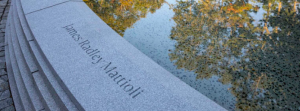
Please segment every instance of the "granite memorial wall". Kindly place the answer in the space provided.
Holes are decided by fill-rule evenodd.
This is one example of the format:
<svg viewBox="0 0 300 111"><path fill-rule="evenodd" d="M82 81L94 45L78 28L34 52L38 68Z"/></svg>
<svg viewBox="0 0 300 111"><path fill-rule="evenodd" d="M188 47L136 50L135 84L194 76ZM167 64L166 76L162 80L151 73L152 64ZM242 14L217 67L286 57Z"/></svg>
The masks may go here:
<svg viewBox="0 0 300 111"><path fill-rule="evenodd" d="M83 2L79 0L12 0L12 4L9 15L6 31L5 43L6 62L12 95L17 111L48 110L134 110L140 111L151 110L209 110L216 111L225 109L183 82L174 76L149 58L129 43L113 30L104 22Z"/></svg>

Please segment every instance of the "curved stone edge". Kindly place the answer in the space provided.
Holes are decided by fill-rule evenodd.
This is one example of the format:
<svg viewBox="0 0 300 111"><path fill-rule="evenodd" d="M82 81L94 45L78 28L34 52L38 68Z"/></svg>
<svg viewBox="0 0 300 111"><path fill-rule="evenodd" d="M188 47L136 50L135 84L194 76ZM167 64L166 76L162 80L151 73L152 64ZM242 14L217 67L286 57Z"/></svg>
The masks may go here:
<svg viewBox="0 0 300 111"><path fill-rule="evenodd" d="M193 89L174 76L154 62L149 58L143 54L115 33L111 33L113 29L109 29L105 28L105 30L109 32L112 35L106 35L110 37L111 37L115 40L117 40L113 43L119 43L126 46L127 47L114 47L116 51L118 51L133 63L135 64L144 71L150 75L144 75L149 78L154 79L165 88L169 90L177 95L185 94L180 99L185 102L191 102L192 106L197 109L199 108L208 109L215 109L224 110L223 108L217 105L212 101L203 95ZM86 17L91 17L89 22L87 19L83 19L85 23L88 23L92 28L92 30L98 32L97 34L102 35L95 29L101 29L101 27L100 26L103 26L103 21L96 16L95 15L91 15L91 13L85 14L82 12L79 14L84 15L88 16ZM40 36L37 32L38 28L44 28L42 27L37 27L38 22L42 25L46 26L44 25L46 24L41 24L42 23L30 15L30 17L26 16L27 20L30 20L29 25L34 34L33 34L35 38ZM53 59L49 53L45 50L46 46L44 45L42 41L36 39L38 44L38 47L41 47L41 50L44 55L46 55L46 60L49 60L50 63L53 68L54 69L58 70L56 64L53 63ZM87 6L77 5L77 8L86 11L87 11L88 8L90 12L91 11ZM64 80L65 78L61 75L57 75L58 79ZM69 90L68 84L64 83L63 84L67 89L65 90ZM35 13L39 11L41 11L41 9L28 13L29 14ZM210 106L206 106L204 105L210 102ZM125 51L136 52L134 53L129 53ZM96 23L96 25L99 25L98 27L94 24L92 23ZM79 22L77 21L72 21L77 23ZM79 12L81 12L78 10L74 10ZM42 14L41 14L43 16L47 16ZM176 87L178 86L176 85L180 86L182 87ZM75 97L76 95L71 95ZM29 2L31 1L27 1L25 2ZM63 81L61 82L65 82L67 81ZM74 89L72 92L74 93ZM84 107L88 109L86 106ZM156 73L159 72L159 74ZM35 0L30 0L33 1ZM40 1L39 4L41 3ZM49 21L52 22L54 21ZM135 56L138 55L137 57ZM165 79L168 78L170 79Z"/></svg>
<svg viewBox="0 0 300 111"><path fill-rule="evenodd" d="M21 111L24 110L23 105L21 102L21 100L19 94L14 77L12 70L12 65L10 61L10 57L8 44L8 40L10 37L10 24L11 26L10 22L12 14L10 13L9 12L7 24L5 32L6 32L5 39L5 54L6 64L8 75L9 80L10 84L9 83L11 91L11 92L13 99L15 108L17 111ZM12 7L9 8L12 9Z"/></svg>
<svg viewBox="0 0 300 111"><path fill-rule="evenodd" d="M8 47L10 47L9 50L10 61L12 66L12 74L14 74L14 77L18 91L20 95L21 103L23 104L24 110L34 110L32 109L33 107L32 103L29 99L29 96L25 89L25 86L20 74L16 61L16 60L13 47L12 45L12 36L17 36L13 32L14 29L13 28L12 29L13 25L11 20L10 25L11 23L10 28L10 35L11 37L9 38L8 39ZM14 13L12 12L14 11L10 12L10 13Z"/></svg>
<svg viewBox="0 0 300 111"><path fill-rule="evenodd" d="M28 54L22 54L25 52L24 49L27 46L23 46L21 49L21 45L19 39L21 37L23 37L23 34L20 28L18 21L17 10L17 6L15 5L16 1L15 0L11 2L14 4L14 8L10 11L13 11L13 21L12 19L13 24L13 28L15 29L13 33L15 33L16 36L12 36L12 43L14 50L15 57L17 58L16 60L19 71L21 75L21 77L25 85L25 88L29 96L35 110L40 110L44 109L44 107L42 103L45 103L43 102L42 101L41 96L33 80L32 71L30 71L28 64L28 63L25 58L25 56L28 56Z"/></svg>
<svg viewBox="0 0 300 111"><path fill-rule="evenodd" d="M67 96L64 91L59 89L60 86L55 85L53 89L53 86L48 82L54 83L52 82L57 80L47 80L47 79L44 74L42 74L43 72L42 68L39 67L40 71L34 71L33 76L27 77L25 77L26 80L23 79L24 78L24 74L20 74L23 76L18 76L17 79L21 77L22 79L23 80L31 83L30 87L26 87L32 90L29 91L25 89L25 91L30 92L34 91L32 89L33 87L32 82L34 82L37 86L33 89L37 89L36 87L39 87L38 88L42 94L39 93L39 95L43 95L43 99L47 101L47 105L43 105L45 106L49 106L52 110L58 109L56 110L66 110L66 106L70 106L68 108L71 110L76 110L76 109L73 103L69 100ZM28 71L28 69L31 73L33 70L31 69L35 69L34 67L30 67L28 66L33 66L37 63L33 64L31 63L34 61L26 61L33 55L31 55L23 49L29 47L29 43L23 44L22 43L23 47L20 47L20 44L18 44L20 36L24 36L30 32L30 29L26 29L26 21L19 19L20 16L22 19L22 14L25 15L22 12L22 9L18 3L20 2L19 0L15 0L13 1L15 6L11 11L14 15L15 16L11 17L14 21L13 22L14 27L9 31L15 31L17 36L16 38L12 38L14 39L14 43L13 47L11 47L18 56L15 57L19 58L21 58L16 60L18 61L18 65L22 65L21 68L26 66L26 68L19 72L23 73L25 72L30 75ZM30 96L33 100L35 105L33 106L36 107L36 110L44 109L40 104L39 106L40 103L38 99L34 99L35 96ZM19 31L20 26L20 22L24 22L22 23L23 33L20 29ZM14 68L14 69L16 73L14 74L18 74L18 70ZM52 88L52 92L50 94L49 90L49 86L51 91ZM58 91L59 96L55 93L58 93L55 91ZM47 67L47 65L43 65L43 67ZM23 96L23 99L26 99L25 96ZM27 39L31 37L26 36ZM34 47L36 45L30 45ZM18 51L15 52L16 48ZM11 60L7 59L5 59L9 61ZM28 64L25 64L25 60L26 62ZM45 84L46 81L48 85ZM31 79L34 78L34 81ZM33 52L32 50L29 52ZM48 107L45 109L49 109ZM40 62L44 60L39 61ZM23 91L23 89L20 90ZM43 102L45 104L44 100ZM33 94L28 94L31 95Z"/></svg>
<svg viewBox="0 0 300 111"><path fill-rule="evenodd" d="M25 31L23 30L27 30L22 27L22 23L21 23L23 18L20 17L20 13L22 13L22 10L19 4L18 5L19 0L13 0L12 5L13 3L15 7L14 10L15 8L14 12L15 11L13 19L14 19L16 30L18 32L18 36L17 38L20 45L21 50L22 48L22 53L26 62L30 72L34 72L38 70L38 68L35 61L34 62L34 57L32 56L32 52L30 50L30 46L29 48L28 42L25 36Z"/></svg>
<svg viewBox="0 0 300 111"><path fill-rule="evenodd" d="M61 87L57 80L56 79L53 75L51 70L49 69L36 45L34 42L30 42L30 46L32 49L37 60L39 64L40 69L42 69L41 72L42 78L44 82L47 82L47 87L51 89L51 94L54 95L53 97L56 102L55 103L59 106L56 106L65 110L77 110L76 106L75 106L69 98L68 96Z"/></svg>
<svg viewBox="0 0 300 111"><path fill-rule="evenodd" d="M43 94L45 96L43 97L47 104L48 105L44 105L47 106L54 110L55 109L60 108L57 106L60 106L61 110L66 110L65 106L63 105L66 104L61 101L64 100L68 100L64 98L62 100L57 94L50 85L49 80L43 80L45 79L44 75L45 76L43 72L44 72L41 68L37 68L40 69L32 72L36 83L41 83L36 85L40 85L42 86L38 86L38 87ZM21 15L23 14L22 11L22 7L20 5L16 4L16 5L18 8L18 15L16 15L15 18L18 16L23 17L19 15ZM32 50L26 50L28 51L27 52L31 52L23 55L29 56L34 58L34 56L32 54ZM29 42L33 42L31 41L23 41L23 44L24 46L29 48ZM36 66L37 62L33 62L37 60L31 60L31 61L27 63L31 63ZM27 29L25 29L27 27L22 27L25 25L19 27L24 29L23 30L27 30L30 31ZM55 86L55 89L59 88L57 87L59 86ZM14 0L17 2L19 2L19 0ZM37 69L35 66L33 69ZM24 24L26 25L26 23L21 23ZM50 80L51 82L54 80ZM49 87L50 87L51 87L50 89L49 91ZM20 19L18 20L22 21ZM22 51L25 52L26 52L26 51ZM28 36L27 38L29 38ZM41 62L40 60L39 62ZM42 83L43 85L41 85ZM50 96L49 94L50 92ZM54 102L55 101L57 102Z"/></svg>
<svg viewBox="0 0 300 111"><path fill-rule="evenodd" d="M42 81L41 81L42 79L35 75L40 73L37 72L38 69L35 63L31 53L27 42L20 22L21 22L19 16L18 17L19 13L18 10L20 9L18 5L17 4L18 0L14 0L13 3L15 6L16 7L14 11L15 11L14 20L16 26L15 27L17 31L17 35L18 35L15 40L18 42L19 49L21 49L22 50L18 52L20 52L22 57L18 57L22 59L22 61L25 61L25 63L23 63L26 68L24 72L29 76L29 81L27 81L31 83L32 90L28 92L36 93L37 94L30 94L34 97L32 98L36 110L46 109L49 110L49 108L45 101L46 99L41 95L48 92L47 91L44 87L45 87L45 83ZM33 89L33 92L32 91Z"/></svg>
<svg viewBox="0 0 300 111"><path fill-rule="evenodd" d="M31 48L31 52L33 52L35 58L39 67L39 69L43 78L46 83L47 81L47 87L50 87L50 91L51 90L54 97L55 99L56 97L57 104L62 105L61 108L66 108L70 110L78 110L61 87L56 79L53 75L51 69L49 69L48 65L45 61L43 56L41 54L38 47L34 44L36 44L32 36L32 34L28 28L28 25L22 9L21 6L17 6L20 7L18 12L20 12L19 15L22 25L23 30L27 30L24 32ZM19 3L17 5L21 4L19 0L15 0Z"/></svg>

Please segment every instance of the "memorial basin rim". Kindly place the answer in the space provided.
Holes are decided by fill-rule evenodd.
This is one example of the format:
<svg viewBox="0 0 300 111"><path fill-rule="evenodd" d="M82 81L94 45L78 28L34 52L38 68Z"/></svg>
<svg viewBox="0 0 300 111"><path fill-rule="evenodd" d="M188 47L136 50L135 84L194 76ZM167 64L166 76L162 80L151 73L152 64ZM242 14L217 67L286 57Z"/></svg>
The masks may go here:
<svg viewBox="0 0 300 111"><path fill-rule="evenodd" d="M44 1L38 0L13 0L12 10L9 17L14 19L9 19L11 31L16 31L17 35L12 33L7 35L5 39L11 39L6 47L9 51L5 52L13 58L7 59L8 64L14 66L10 61L14 61L14 57L18 57L23 58L28 57L33 58L34 61L29 62L25 60L15 61L19 64L24 65L26 69L32 73L33 81L23 82L16 81L17 91L25 90L27 94L20 94L20 99L13 95L15 101L21 102L15 106L27 110L31 108L36 110L42 107L45 109L59 108L57 109L97 110L101 109L106 110L215 110L225 110L225 109L183 82L149 58L129 43L112 29L104 22L83 2L76 2L65 0ZM39 99L43 103L42 106L37 107L32 95L26 89L30 88L29 83L33 83ZM38 76L42 76L41 82L45 81L45 86L54 98L45 98L46 94L41 85L34 83L40 80ZM14 53L16 50L30 50L29 55ZM29 68L29 64L37 64L38 70L33 71ZM21 41L12 43L12 34ZM54 85L60 86L63 90L58 90ZM14 69L8 73L16 75L12 73L18 69ZM19 43L26 47L17 47ZM22 73L22 77L28 77ZM14 77L9 78L14 80ZM31 105L24 105L26 103Z"/></svg>

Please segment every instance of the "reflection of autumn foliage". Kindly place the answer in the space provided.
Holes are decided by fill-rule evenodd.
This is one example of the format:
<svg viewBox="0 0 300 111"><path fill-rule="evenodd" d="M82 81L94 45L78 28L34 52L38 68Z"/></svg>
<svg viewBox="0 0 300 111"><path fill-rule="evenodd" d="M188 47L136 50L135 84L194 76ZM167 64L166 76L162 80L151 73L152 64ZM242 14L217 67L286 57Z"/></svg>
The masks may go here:
<svg viewBox="0 0 300 111"><path fill-rule="evenodd" d="M197 74L197 79L209 78L214 75L219 76L219 81L225 84L230 84L233 86L229 89L235 97L237 101L236 106L236 110L299 110L300 106L300 58L298 57L300 54L300 17L295 6L296 1L282 1L278 0L270 1L265 0L261 1L255 1L262 3L262 7L266 12L258 25L253 25L253 19L249 13L256 13L259 7L243 1L237 1L223 0L223 3L213 1L191 2L187 2L179 1L174 9L175 15L173 18L177 25L173 28L170 36L172 40L176 40L175 50L171 50L169 54L170 58L179 69L183 69L193 71Z"/></svg>
<svg viewBox="0 0 300 111"><path fill-rule="evenodd" d="M224 6L217 3L212 2L208 1L204 1L200 3L185 2L181 2L174 8L175 14L173 18L177 25L172 30L171 39L176 40L177 42L175 50L171 51L170 56L171 60L174 61L178 68L183 68L197 73L197 78L209 78L213 75L223 73L229 73L226 67L232 62L236 62L235 58L241 55L241 49L250 41L244 37L246 37L254 39L255 38L254 34L260 29L255 27L251 23L252 20L248 13L251 9L248 8L252 5L245 5L247 10L238 13L232 12L231 13L227 11L227 8L240 3L237 2L233 4L225 2ZM227 83L226 80L222 82ZM235 8L238 6L234 6Z"/></svg>
<svg viewBox="0 0 300 111"><path fill-rule="evenodd" d="M232 88L232 93L239 97L240 99L237 104L240 109L253 110L257 109L272 110L299 110L300 104L300 74L299 76L300 68L300 57L296 57L300 55L300 34L299 30L300 24L300 15L295 13L290 5L280 11L274 10L274 15L269 17L269 23L271 27L278 27L278 31L268 34L262 35L264 42L265 40L267 45L262 50L261 47L255 46L249 50L249 54L243 57L241 63L246 66L243 70L235 71L239 75L234 75L237 79L233 81L239 81L237 85ZM245 61L245 59L250 59L250 62ZM244 87L241 87L240 84L244 84ZM244 97L240 97L242 93ZM249 103L252 106L256 107L250 107Z"/></svg>
<svg viewBox="0 0 300 111"><path fill-rule="evenodd" d="M241 13L248 10L252 9L252 6L250 4L246 4L244 3L243 2L242 7L238 4L235 4L229 3L229 5L224 7L224 9L228 11L227 13L232 13L230 12L237 13Z"/></svg>
<svg viewBox="0 0 300 111"><path fill-rule="evenodd" d="M105 22L113 29L122 36L123 36L124 32L127 28L129 28L137 21L141 18L147 17L146 16L146 14L150 12L153 13L158 9L159 9L164 2L164 0L98 0L98 2L95 2L95 0L84 0L89 7Z"/></svg>

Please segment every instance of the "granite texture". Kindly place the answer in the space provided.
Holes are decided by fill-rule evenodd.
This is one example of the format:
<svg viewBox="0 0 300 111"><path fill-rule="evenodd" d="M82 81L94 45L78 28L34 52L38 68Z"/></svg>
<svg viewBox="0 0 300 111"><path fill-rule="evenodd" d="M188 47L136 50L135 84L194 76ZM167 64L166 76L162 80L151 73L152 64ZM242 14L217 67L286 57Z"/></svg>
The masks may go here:
<svg viewBox="0 0 300 111"><path fill-rule="evenodd" d="M22 80L20 72L18 68L16 59L12 43L12 38L10 37L8 41L8 47L10 47L9 52L10 59L12 67L12 74L14 74L14 80L15 78L17 88L21 99L21 103L22 103L25 110L33 110L33 106L31 100L30 102L29 96L26 90L25 89L24 81ZM12 24L10 28L10 35L12 36L16 36L15 32L14 34L13 31L14 33L14 28L12 28L13 25L11 21L10 23ZM13 13L12 11L11 13Z"/></svg>
<svg viewBox="0 0 300 111"><path fill-rule="evenodd" d="M75 106L71 101L67 95L59 84L58 82L53 75L51 69L49 69L47 64L42 56L35 43L32 41L30 42L30 46L37 60L41 70L41 73L43 73L41 77L42 77L43 81L47 83L46 86L51 90L49 90L52 95L54 95L55 99L53 100L57 101L55 103L60 106L56 106L57 108L59 107L65 110L67 109L72 110L76 110ZM58 103L60 104L57 104Z"/></svg>
<svg viewBox="0 0 300 111"><path fill-rule="evenodd" d="M14 0L14 2L15 8L14 13L15 11L13 19L15 23L16 30L18 35L16 39L19 43L21 49L20 53L21 51L23 58L24 56L24 60L25 60L30 72L33 72L38 70L38 68L35 63L34 59L30 50L30 46L29 48L28 43L25 37L24 29L21 24L20 20L21 20L19 16L19 13L22 12L21 8L17 5L19 1L20 0Z"/></svg>
<svg viewBox="0 0 300 111"><path fill-rule="evenodd" d="M20 98L22 106L24 106L26 110L31 110L27 108L32 105L25 105L32 103L35 110L77 110L74 104L69 100L67 94L62 89L57 82L57 80L49 78L52 72L47 69L47 65L43 64L44 58L39 58L39 52L35 51L38 48L28 44L34 40L31 39L32 35L26 21L21 4L19 0L13 0L14 7L12 13L12 25L9 31L13 32L11 38L9 37L11 44L8 46L12 49L10 56L13 59L7 59L8 61L13 63L12 65L13 69L12 74L17 75L10 78L17 79L17 88L18 88L17 92L22 92L24 93L19 93L21 97ZM40 95L44 101L41 101ZM43 103L44 107L40 104ZM38 59L38 63L36 59ZM32 72L32 76L30 76ZM31 53L36 52L33 54Z"/></svg>
<svg viewBox="0 0 300 111"><path fill-rule="evenodd" d="M50 110L50 109L53 110L60 110L60 109L56 103L46 84L43 80L43 78L42 78L40 73L39 72L35 72L34 74L33 72L33 75L35 82L37 85L37 86L40 91L42 96L45 101L45 109Z"/></svg>
<svg viewBox="0 0 300 111"><path fill-rule="evenodd" d="M35 110L39 110L44 109L44 106L42 104L42 100L34 84L33 78L31 74L31 72L25 59L24 56L26 53L23 54L20 46L18 38L21 37L25 36L24 35L22 31L20 26L17 25L20 24L16 21L19 21L16 19L18 19L16 7L14 6L13 10L10 11L13 11L13 16L14 16L12 21L14 25L11 27L15 28L14 33L17 35L11 37L14 50L15 58L16 56L17 68L19 69L21 77L23 81L27 92ZM15 3L15 1L12 2ZM27 55L29 55L28 53Z"/></svg>
<svg viewBox="0 0 300 111"><path fill-rule="evenodd" d="M50 8L54 5L57 5L67 1L69 0L50 0L52 1L46 0L20 0L22 4L25 15L26 14L41 10L46 8Z"/></svg>
<svg viewBox="0 0 300 111"><path fill-rule="evenodd" d="M14 102L14 103L16 110L24 110L23 103L22 105L18 89L16 83L16 82L14 78L14 73L13 75L11 60L9 55L10 51L9 51L10 49L8 45L8 38L12 37L11 36L10 31L10 21L7 23L7 27L5 33L6 31L5 39L6 37L5 42L5 54L8 56L5 56L7 69L9 81L10 81L10 87ZM10 14L9 12L8 20L10 20L11 20L12 16L11 12Z"/></svg>
<svg viewBox="0 0 300 111"><path fill-rule="evenodd" d="M60 98L57 95L52 86L48 85L50 84L48 80L48 79L43 80L42 76L44 76L43 70L39 68L38 69L37 63L32 53L32 47L29 46L29 44L31 36L30 29L28 29L27 22L25 21L23 11L21 7L20 2L19 0L16 0L15 5L18 7L16 12L19 14L14 16L16 17L14 18L19 18L19 21L16 22L19 22L15 25L19 25L19 28L23 28L20 30L24 31L21 33L25 34L24 36L20 35L23 37L17 36L19 37L18 39L22 49L23 54L28 65L30 69L31 73L33 73L33 77L36 84L44 100L43 102L45 105L43 106L47 107L44 109L60 110L59 107L58 105L63 105ZM54 98L56 98L56 103ZM61 110L65 110L66 109L61 109ZM55 89L57 87L56 85Z"/></svg>
<svg viewBox="0 0 300 111"><path fill-rule="evenodd" d="M109 110L193 110L226 110L192 88L174 76L154 62L122 38L93 13L83 2L67 2L46 9L27 14L26 18L38 45L48 61L55 71L57 75L57 79L62 81L61 85L76 99L85 110L94 110L98 109ZM135 88L140 87L144 91L137 97L130 96L108 75L117 72L125 78L131 80L130 82ZM103 60L99 63L93 64L94 60L82 49L83 45L79 46L84 40L88 40L90 46L94 49L98 49ZM82 41L74 41L66 29L66 27L71 27L82 37ZM114 71L106 70L113 67L118 67Z"/></svg>
<svg viewBox="0 0 300 111"><path fill-rule="evenodd" d="M19 20L21 24L22 28L26 38L26 40L33 40L32 36L30 36L31 32L29 28L28 27L27 21L26 21L22 6L21 1L20 0L16 0L17 11L18 13Z"/></svg>

